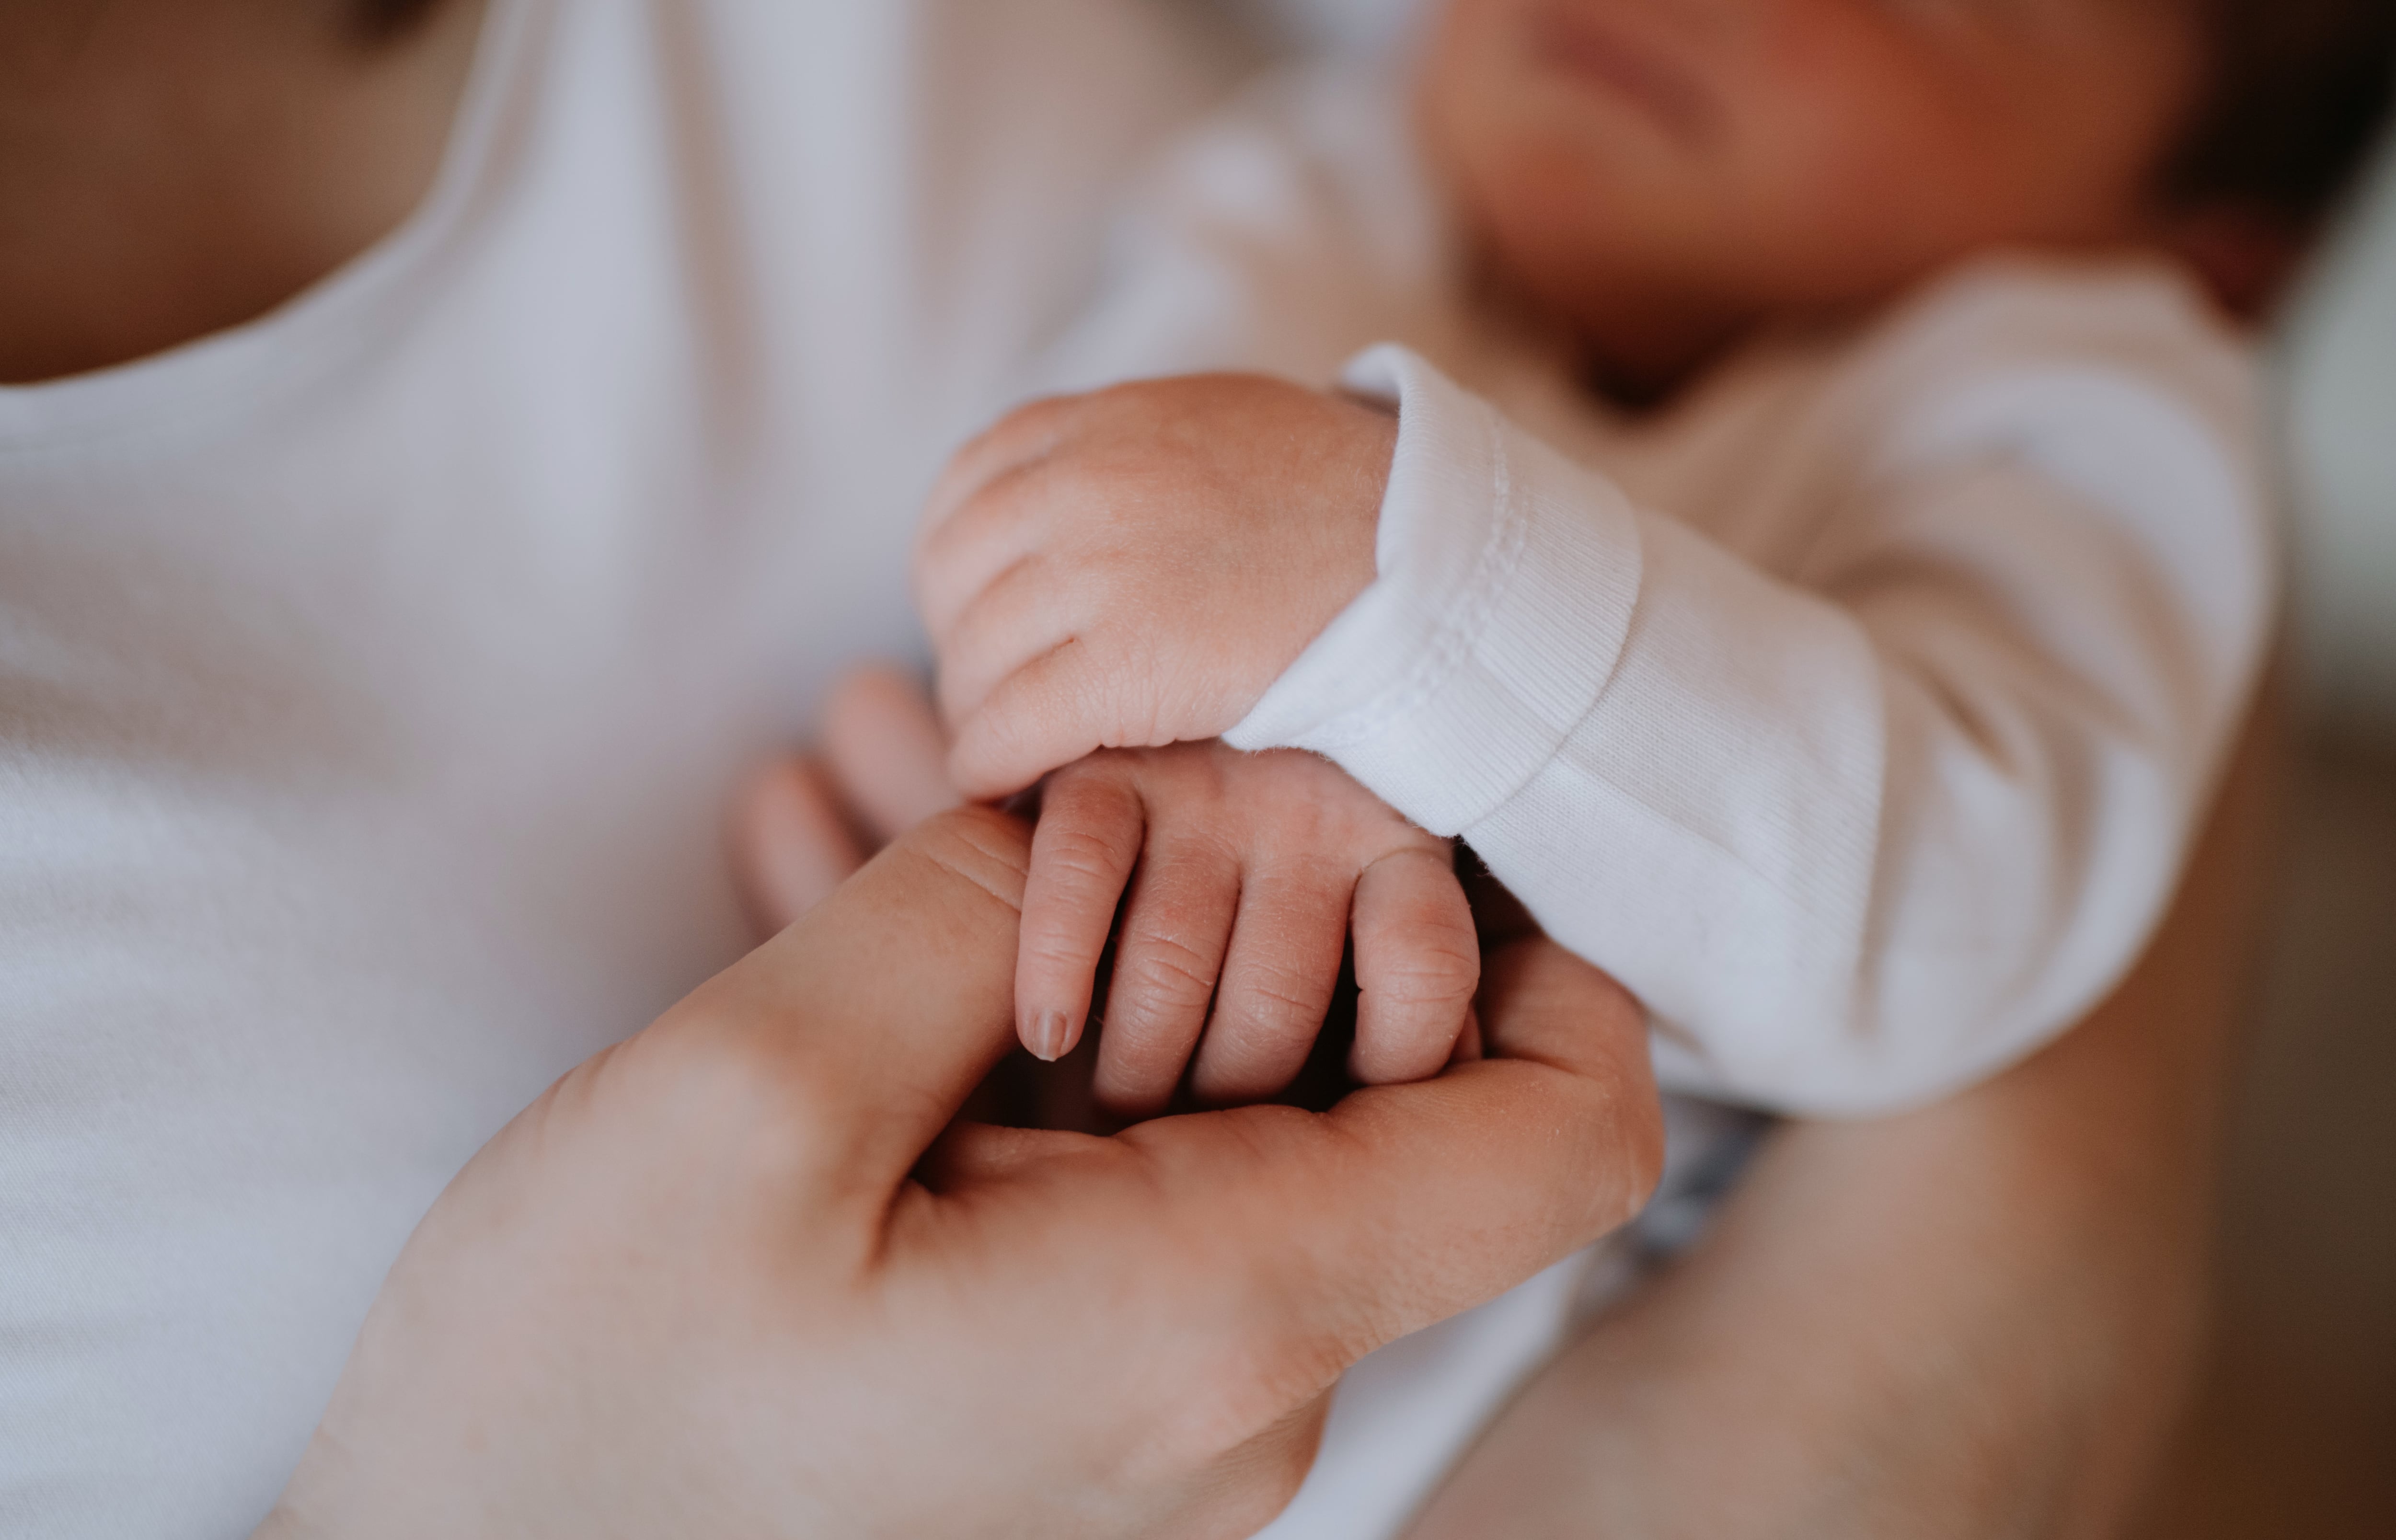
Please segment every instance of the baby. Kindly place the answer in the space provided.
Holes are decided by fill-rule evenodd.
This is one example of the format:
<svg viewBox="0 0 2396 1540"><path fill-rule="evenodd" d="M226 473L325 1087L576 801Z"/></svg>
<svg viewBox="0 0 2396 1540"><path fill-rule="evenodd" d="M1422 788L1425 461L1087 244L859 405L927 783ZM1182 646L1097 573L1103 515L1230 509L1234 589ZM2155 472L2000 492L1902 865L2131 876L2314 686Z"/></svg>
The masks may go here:
<svg viewBox="0 0 2396 1540"><path fill-rule="evenodd" d="M1371 84L1316 80L1243 107L1168 166L1113 299L1064 351L1066 378L1260 356L1306 380L1305 338L1355 325L1401 341L1355 358L1335 394L1258 376L1196 375L1040 402L962 451L932 498L917 573L960 789L988 798L1044 783L1016 986L1024 1044L1053 1059L1083 1033L1100 950L1119 926L1097 1092L1120 1115L1158 1111L1183 1082L1208 1102L1271 1095L1306 1058L1351 939L1361 1002L1351 1072L1367 1082L1423 1076L1466 1052L1478 953L1447 841L1459 835L1552 936L1623 979L1653 1012L1667 1087L1796 1113L1867 1113L1943 1095L2029 1052L2090 1008L2136 956L2171 891L2271 632L2275 556L2246 352L2225 313L2262 304L2350 170L2385 105L2389 23L2368 0L1452 0L1433 28L1411 115Z"/></svg>

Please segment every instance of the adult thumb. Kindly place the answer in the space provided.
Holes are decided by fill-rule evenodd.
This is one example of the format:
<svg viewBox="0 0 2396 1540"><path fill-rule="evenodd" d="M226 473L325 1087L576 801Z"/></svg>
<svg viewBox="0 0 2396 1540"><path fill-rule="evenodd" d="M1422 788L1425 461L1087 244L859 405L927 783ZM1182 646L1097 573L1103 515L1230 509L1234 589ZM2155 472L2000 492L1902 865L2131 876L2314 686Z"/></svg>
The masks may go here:
<svg viewBox="0 0 2396 1540"><path fill-rule="evenodd" d="M722 1046L737 1073L769 1092L793 1147L837 1190L886 1198L1013 1042L1013 976L1030 833L1020 820L978 805L941 813L896 841L800 921L699 989L651 1029L668 1041Z"/></svg>

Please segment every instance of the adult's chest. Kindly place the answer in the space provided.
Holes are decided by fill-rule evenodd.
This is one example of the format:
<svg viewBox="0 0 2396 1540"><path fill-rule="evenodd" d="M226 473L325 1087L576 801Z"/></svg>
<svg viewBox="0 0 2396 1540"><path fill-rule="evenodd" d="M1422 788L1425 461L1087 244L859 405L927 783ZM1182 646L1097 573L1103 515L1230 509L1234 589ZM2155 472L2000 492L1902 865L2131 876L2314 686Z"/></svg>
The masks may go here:
<svg viewBox="0 0 2396 1540"><path fill-rule="evenodd" d="M564 1069L638 1027L749 942L726 880L720 819L743 765L799 733L818 684L846 653L906 646L905 500L862 443L845 459L774 439L780 393L726 367L719 331L689 325L686 252L626 209L581 227L604 257L526 282L539 253L507 245L459 254L437 299L247 392L249 371L203 376L136 431L15 445L0 459L0 1527L59 1533L224 1532L255 1517L319 1409L378 1280L424 1207L480 1142Z"/></svg>
<svg viewBox="0 0 2396 1540"><path fill-rule="evenodd" d="M512 67L480 86L479 134L419 225L286 312L188 352L0 408L0 1529L63 1534L230 1533L253 1522L299 1454L380 1276L427 1203L486 1137L566 1067L638 1027L749 943L725 870L721 817L742 769L801 734L821 684L847 659L915 646L903 568L916 499L947 444L988 411L1092 261L1108 186L1192 94L1156 34L1078 24L1147 14L1109 0L1029 0L923 16L920 7L524 4ZM1069 174L1037 185L1001 181L1028 139L1081 147ZM1070 61L1078 87L1032 92L997 67L1017 58Z"/></svg>

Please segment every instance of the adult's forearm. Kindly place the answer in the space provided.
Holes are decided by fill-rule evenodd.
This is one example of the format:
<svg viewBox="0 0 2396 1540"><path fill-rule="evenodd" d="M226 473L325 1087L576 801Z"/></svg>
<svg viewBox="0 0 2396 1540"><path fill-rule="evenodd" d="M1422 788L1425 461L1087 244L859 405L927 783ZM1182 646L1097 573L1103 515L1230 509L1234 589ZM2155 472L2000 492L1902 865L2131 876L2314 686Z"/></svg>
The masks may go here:
<svg viewBox="0 0 2396 1540"><path fill-rule="evenodd" d="M1684 1264L1603 1321L1528 1388L1464 1462L1418 1522L1414 1538L1601 1536L2101 1536L2118 1533L2133 1511L2187 1389L2203 1320L2218 1110L2268 860L2272 733L2253 730L2188 883L2150 954L2111 1000L2067 1039L2008 1074L1929 1110L1873 1123L1791 1125L1777 1135L1709 1239Z"/></svg>

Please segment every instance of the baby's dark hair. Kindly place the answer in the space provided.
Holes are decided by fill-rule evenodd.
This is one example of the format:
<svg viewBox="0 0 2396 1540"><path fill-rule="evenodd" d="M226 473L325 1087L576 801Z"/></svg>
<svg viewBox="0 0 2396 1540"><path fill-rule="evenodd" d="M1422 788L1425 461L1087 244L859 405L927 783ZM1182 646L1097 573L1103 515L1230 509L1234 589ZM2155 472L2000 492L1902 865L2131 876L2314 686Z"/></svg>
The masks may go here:
<svg viewBox="0 0 2396 1540"><path fill-rule="evenodd" d="M2164 167L2161 193L2175 207L2230 205L2246 208L2299 235L2316 228L2350 188L2388 120L2396 86L2396 0L2192 0L2203 20L2211 60L2209 82L2189 130Z"/></svg>

